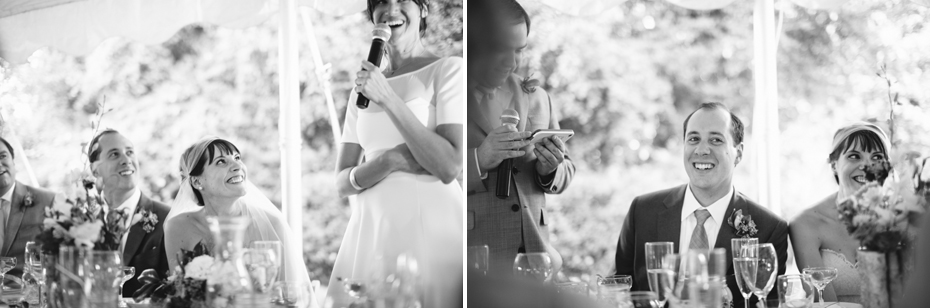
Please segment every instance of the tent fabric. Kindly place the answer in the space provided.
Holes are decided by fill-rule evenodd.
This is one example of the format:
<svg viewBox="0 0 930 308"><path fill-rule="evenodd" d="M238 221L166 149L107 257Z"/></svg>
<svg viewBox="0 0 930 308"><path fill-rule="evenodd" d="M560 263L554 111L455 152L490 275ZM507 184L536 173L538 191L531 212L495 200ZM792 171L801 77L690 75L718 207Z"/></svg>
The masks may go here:
<svg viewBox="0 0 930 308"><path fill-rule="evenodd" d="M61 0L11 0L0 2L0 58L14 64L26 63L34 51L47 46L75 56L83 56L93 51L102 41L112 37L121 37L146 44L158 44L167 40L183 27L195 23L212 24L227 28L244 28L262 23L278 11L280 6L280 0ZM302 0L297 3L302 6L314 7L323 12L336 15L343 15L361 12L365 9L365 0Z"/></svg>

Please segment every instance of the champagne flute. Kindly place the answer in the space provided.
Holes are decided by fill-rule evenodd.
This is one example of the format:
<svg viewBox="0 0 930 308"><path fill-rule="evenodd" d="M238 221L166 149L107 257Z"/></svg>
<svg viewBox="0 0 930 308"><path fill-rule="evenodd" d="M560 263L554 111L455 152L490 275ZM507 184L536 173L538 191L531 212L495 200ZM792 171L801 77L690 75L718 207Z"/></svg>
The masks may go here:
<svg viewBox="0 0 930 308"><path fill-rule="evenodd" d="M752 295L751 289L748 284L745 283L742 277L742 273L739 269L737 262L742 256L741 250L743 246L758 244L758 238L733 238L731 241L731 251L733 259L734 272L736 281L741 294L744 299L744 307L749 307L749 299Z"/></svg>
<svg viewBox="0 0 930 308"><path fill-rule="evenodd" d="M647 242L645 245L645 262L650 290L656 293L658 297L659 306L665 306L667 299L667 294L663 290L667 288L660 286L660 277L666 277L669 275L664 268L664 259L666 255L674 253L674 242Z"/></svg>
<svg viewBox="0 0 930 308"><path fill-rule="evenodd" d="M468 270L471 272L476 273L483 276L487 275L489 265L488 260L489 253L489 249L487 245L480 245L478 246L469 246L467 251L468 253L467 258Z"/></svg>
<svg viewBox="0 0 930 308"><path fill-rule="evenodd" d="M744 281L749 284L753 292L759 299L761 303L765 303L768 294L774 285L775 278L778 270L777 255L773 245L770 243L747 245L742 248L741 252L745 257L748 262L755 261L755 271L752 271L752 266L741 261L740 265Z"/></svg>
<svg viewBox="0 0 930 308"><path fill-rule="evenodd" d="M128 307L124 300L123 291L124 284L132 279L135 275L135 268L131 266L121 266L120 279L121 279L119 292L120 296L119 303L119 307L122 308Z"/></svg>
<svg viewBox="0 0 930 308"><path fill-rule="evenodd" d="M552 266L550 257L548 253L518 253L515 259L513 267L514 273L516 276L530 278L537 281L544 282L548 280L552 272Z"/></svg>
<svg viewBox="0 0 930 308"><path fill-rule="evenodd" d="M812 282L817 289L818 290L820 307L824 305L823 293L823 289L833 280L837 277L838 273L836 268L828 267L810 267L803 269L803 273L811 276Z"/></svg>

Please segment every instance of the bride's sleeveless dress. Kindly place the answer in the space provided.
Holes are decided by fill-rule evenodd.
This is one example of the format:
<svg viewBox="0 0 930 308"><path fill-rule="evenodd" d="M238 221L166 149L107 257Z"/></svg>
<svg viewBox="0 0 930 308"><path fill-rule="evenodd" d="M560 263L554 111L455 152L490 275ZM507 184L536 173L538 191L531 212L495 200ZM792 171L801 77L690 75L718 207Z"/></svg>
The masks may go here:
<svg viewBox="0 0 930 308"><path fill-rule="evenodd" d="M830 284L833 288L839 302L844 302L859 303L860 297L859 283L860 279L856 264L849 262L843 254L832 250L824 248L820 250L824 266L829 267L837 268L838 276Z"/></svg>
<svg viewBox="0 0 930 308"><path fill-rule="evenodd" d="M335 262L326 298L333 300L333 307L345 307L352 299L345 294L340 278L368 280L390 268L377 268L384 265L393 266L401 253L413 256L420 262L421 274L426 275L426 262L453 262L449 258L457 259L457 268L462 267L463 227L463 191L457 180L445 185L436 176L394 172L372 187L359 193ZM431 130L442 124L463 124L464 96L462 91L463 59L455 57L438 60L416 71L387 78L389 84L425 127ZM359 143L364 151L365 161L370 161L387 150L406 142L385 111L372 102L366 110L355 107L356 95L351 94L343 132L342 143Z"/></svg>

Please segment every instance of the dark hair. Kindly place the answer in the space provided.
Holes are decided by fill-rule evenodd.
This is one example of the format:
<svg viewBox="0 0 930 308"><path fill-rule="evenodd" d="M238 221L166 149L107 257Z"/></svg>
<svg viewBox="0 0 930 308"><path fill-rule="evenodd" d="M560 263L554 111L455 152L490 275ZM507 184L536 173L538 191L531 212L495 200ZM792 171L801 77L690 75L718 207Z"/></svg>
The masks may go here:
<svg viewBox="0 0 930 308"><path fill-rule="evenodd" d="M504 20L518 20L522 18L527 27L527 35L530 33L531 21L527 12L519 2L515 0L503 0L500 6L501 17L507 18Z"/></svg>
<svg viewBox="0 0 930 308"><path fill-rule="evenodd" d="M367 11L370 22L374 22L373 15L373 11L377 1L380 0L367 0ZM427 22L426 17L422 17L420 22L419 31L420 35L422 36L427 28ZM429 0L411 0L416 3L421 10L429 7Z"/></svg>
<svg viewBox="0 0 930 308"><path fill-rule="evenodd" d="M239 149L229 141L222 139L216 139L207 145L204 152L197 160L194 166L191 170L189 176L199 176L203 174L206 165L213 161L217 153L240 153ZM197 204L203 206L204 202L202 195L197 189L193 189L193 190L198 202ZM194 148L193 146L185 151L184 156L187 156ZM216 151L214 148L218 149L220 151Z"/></svg>
<svg viewBox="0 0 930 308"><path fill-rule="evenodd" d="M88 146L88 154L89 162L93 163L99 160L99 156L101 151L99 148L99 141L104 135L113 134L119 134L118 130L108 128L98 133L98 134L93 138Z"/></svg>
<svg viewBox="0 0 930 308"><path fill-rule="evenodd" d="M688 115L683 124L683 136L687 136L687 126L689 121L693 114L702 109L707 109L711 110L716 109L721 109L725 111L730 115L731 121L731 134L734 139L734 145L737 145L743 142L744 132L744 126L741 120L727 108L724 104L717 102L707 102L702 104L690 114Z"/></svg>
<svg viewBox="0 0 930 308"><path fill-rule="evenodd" d="M886 150L881 136L870 130L860 130L852 133L842 141L836 144L836 145L828 156L828 162L832 165L838 160L841 154L858 144L864 151L869 152L877 150L883 153L887 158L887 148ZM834 170L834 177L837 184L838 182L838 176Z"/></svg>
<svg viewBox="0 0 930 308"><path fill-rule="evenodd" d="M10 153L11 158L14 158L15 160L15 154L13 148L4 138L0 137L0 142L1 142L6 146Z"/></svg>

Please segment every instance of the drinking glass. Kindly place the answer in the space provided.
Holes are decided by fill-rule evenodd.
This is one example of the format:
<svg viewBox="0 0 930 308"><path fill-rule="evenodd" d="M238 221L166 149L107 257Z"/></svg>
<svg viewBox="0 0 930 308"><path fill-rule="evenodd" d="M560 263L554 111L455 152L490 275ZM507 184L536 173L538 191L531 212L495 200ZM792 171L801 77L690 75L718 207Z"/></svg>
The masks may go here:
<svg viewBox="0 0 930 308"><path fill-rule="evenodd" d="M674 253L674 242L647 242L645 245L645 261L649 285L650 289L657 294L660 306L665 306L667 299L666 292L662 291L668 288L660 286L660 277L668 277L668 274L664 268L664 259L666 255Z"/></svg>
<svg viewBox="0 0 930 308"><path fill-rule="evenodd" d="M24 265L34 269L42 267L42 253L39 246L36 242L30 241L26 243L25 250L25 261Z"/></svg>
<svg viewBox="0 0 930 308"><path fill-rule="evenodd" d="M658 296L654 292L646 291L634 291L629 293L629 298L633 308L658 308L663 306L660 301Z"/></svg>
<svg viewBox="0 0 930 308"><path fill-rule="evenodd" d="M824 305L823 294L823 289L831 282L836 278L838 274L836 268L828 267L810 267L803 269L803 273L811 276L811 280L813 284L818 290L820 307Z"/></svg>
<svg viewBox="0 0 930 308"><path fill-rule="evenodd" d="M2 298L5 303L11 308L19 308L23 307L23 301L25 298L25 283L17 277L12 276L8 279L4 278L2 281L3 290L2 293Z"/></svg>
<svg viewBox="0 0 930 308"><path fill-rule="evenodd" d="M742 273L743 279L750 287L755 295L759 298L760 302L764 304L767 296L774 284L778 269L777 256L774 246L770 243L747 245L741 248L741 253L744 257L738 264ZM750 263L755 263L755 270L753 267Z"/></svg>
<svg viewBox="0 0 930 308"><path fill-rule="evenodd" d="M252 276L254 281L258 282L257 287L259 287L262 293L269 291L279 278L278 276L283 260L281 241L255 241L250 244L250 251L257 252L250 255L253 259L251 264L248 262L246 263L249 268L250 273L257 274Z"/></svg>
<svg viewBox="0 0 930 308"><path fill-rule="evenodd" d="M471 273L475 273L479 274L483 276L487 274L489 264L488 263L489 249L487 245L482 245L478 246L469 246L467 252L467 259L468 269Z"/></svg>
<svg viewBox="0 0 930 308"><path fill-rule="evenodd" d="M793 274L789 275L780 275L777 279L777 284L779 295L779 307L793 308L812 307L814 296L814 284L812 283L811 276L806 274Z"/></svg>
<svg viewBox="0 0 930 308"><path fill-rule="evenodd" d="M6 285L6 273L15 268L17 261L15 257L0 257L0 281L5 282L1 284L5 289Z"/></svg>
<svg viewBox="0 0 930 308"><path fill-rule="evenodd" d="M285 281L276 284L276 288L275 292L277 297L281 299L280 304L286 307L291 307L306 308L311 307L311 301L312 297L310 295L312 291L310 284L300 281Z"/></svg>
<svg viewBox="0 0 930 308"><path fill-rule="evenodd" d="M727 268L726 250L722 248L714 249L690 249L683 257L679 257L679 277L675 285L675 291L673 295L680 304L687 305L698 305L704 307L713 307L728 306L732 300L725 281Z"/></svg>
<svg viewBox="0 0 930 308"><path fill-rule="evenodd" d="M124 308L128 307L124 300L125 296L124 297L123 290L124 284L132 279L135 275L135 268L131 266L121 266L120 280L121 278L120 284L120 288L119 292L120 296L119 301L119 307Z"/></svg>
<svg viewBox="0 0 930 308"><path fill-rule="evenodd" d="M598 275L596 279L598 295L602 292L619 291L629 291L632 286L632 276L628 275L616 275L604 277Z"/></svg>
<svg viewBox="0 0 930 308"><path fill-rule="evenodd" d="M547 281L552 271L552 266L550 256L546 253L518 253L515 259L513 267L515 276L529 278L538 281L543 282Z"/></svg>
<svg viewBox="0 0 930 308"><path fill-rule="evenodd" d="M744 281L742 277L742 272L738 270L737 261L742 257L741 250L743 246L750 245L754 245L758 244L758 238L733 238L731 241L731 251L733 259L733 263L735 278L740 292L744 299L744 307L749 307L749 299L752 295L751 288Z"/></svg>

